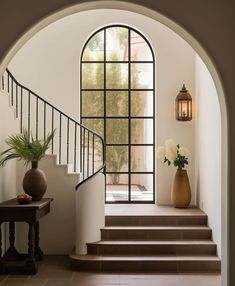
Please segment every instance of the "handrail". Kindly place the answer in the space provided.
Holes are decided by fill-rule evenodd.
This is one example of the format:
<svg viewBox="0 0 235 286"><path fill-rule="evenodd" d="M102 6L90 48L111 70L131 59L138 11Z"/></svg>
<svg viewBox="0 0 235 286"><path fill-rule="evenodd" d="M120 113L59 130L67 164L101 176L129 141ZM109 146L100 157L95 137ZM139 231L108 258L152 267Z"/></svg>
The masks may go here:
<svg viewBox="0 0 235 286"><path fill-rule="evenodd" d="M82 173L82 181L77 184L75 188L77 190L79 186L104 169L105 165L105 143L103 138L98 134L75 120L51 104L34 92L17 81L10 71L7 68L1 79L1 90L10 95L11 106L15 107L15 112L16 118L20 117L20 129L21 133L25 128L30 132L36 132L36 139L42 132L45 139L47 129L53 131L58 126L59 131L57 138L53 137L52 142L51 153L55 154L56 146L59 152L59 164L63 164L65 160L68 165L72 159L73 171L78 172L78 161L77 148L80 147L80 173ZM101 166L96 167L96 160L101 154ZM74 133L71 132L71 124L74 124ZM59 120L55 121L56 113ZM66 126L64 126L63 121L65 119ZM76 143L80 139L80 144ZM63 145L65 145L66 149L63 149ZM71 156L71 147L73 153ZM79 128L81 132L77 132ZM48 120L48 113L50 117ZM39 129L41 125L42 130Z"/></svg>

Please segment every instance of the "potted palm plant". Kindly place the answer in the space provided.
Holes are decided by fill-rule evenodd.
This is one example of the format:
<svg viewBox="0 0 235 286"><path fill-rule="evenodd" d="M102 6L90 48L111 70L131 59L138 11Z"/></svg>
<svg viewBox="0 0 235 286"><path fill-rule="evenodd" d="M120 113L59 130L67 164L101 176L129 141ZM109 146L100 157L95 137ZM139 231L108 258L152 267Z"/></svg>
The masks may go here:
<svg viewBox="0 0 235 286"><path fill-rule="evenodd" d="M47 182L46 177L43 171L38 168L38 163L45 155L49 147L55 131L50 132L43 140L36 138L26 130L23 130L23 134L11 135L6 139L6 144L10 147L0 153L0 166L4 166L7 161L12 159L16 159L23 160L26 166L31 162L31 169L27 171L24 177L23 182L23 188L26 194L32 196L32 200L37 201L41 200L46 190L47 186Z"/></svg>

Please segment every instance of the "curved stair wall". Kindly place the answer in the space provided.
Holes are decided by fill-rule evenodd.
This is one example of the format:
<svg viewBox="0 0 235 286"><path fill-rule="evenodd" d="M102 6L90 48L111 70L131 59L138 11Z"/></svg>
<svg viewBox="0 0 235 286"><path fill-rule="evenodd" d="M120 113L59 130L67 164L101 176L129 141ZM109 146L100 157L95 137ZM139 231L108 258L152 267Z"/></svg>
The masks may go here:
<svg viewBox="0 0 235 286"><path fill-rule="evenodd" d="M104 203L105 199L105 179L103 174L99 173L92 178L92 180L89 180L83 184L78 188L78 192L76 192L76 240L75 253L82 255L87 254L87 243L101 240L101 234L100 229L105 226L105 217L104 215L105 211L105 207Z"/></svg>

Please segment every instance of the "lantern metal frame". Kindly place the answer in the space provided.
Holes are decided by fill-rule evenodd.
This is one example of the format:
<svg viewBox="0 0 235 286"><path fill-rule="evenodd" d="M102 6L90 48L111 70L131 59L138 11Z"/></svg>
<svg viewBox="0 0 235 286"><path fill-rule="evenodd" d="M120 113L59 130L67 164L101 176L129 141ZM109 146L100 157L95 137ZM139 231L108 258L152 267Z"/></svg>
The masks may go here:
<svg viewBox="0 0 235 286"><path fill-rule="evenodd" d="M183 86L179 93L178 94L175 100L175 112L176 120L181 121L191 121L192 119L192 98L185 86L185 84L183 84Z"/></svg>

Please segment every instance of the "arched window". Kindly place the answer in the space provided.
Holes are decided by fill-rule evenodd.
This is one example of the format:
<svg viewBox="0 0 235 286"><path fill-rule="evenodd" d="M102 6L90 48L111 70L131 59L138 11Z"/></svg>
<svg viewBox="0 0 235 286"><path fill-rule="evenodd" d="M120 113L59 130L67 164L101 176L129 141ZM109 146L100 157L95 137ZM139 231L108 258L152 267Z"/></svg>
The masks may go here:
<svg viewBox="0 0 235 286"><path fill-rule="evenodd" d="M112 203L129 202L147 203L155 201L155 160L154 156L155 142L155 74L155 64L153 51L148 41L138 30L122 25L112 25L99 30L90 37L84 46L81 58L81 123L100 134L106 141L106 167L104 171L106 175L106 203ZM98 161L99 150L96 155Z"/></svg>

